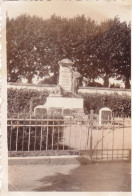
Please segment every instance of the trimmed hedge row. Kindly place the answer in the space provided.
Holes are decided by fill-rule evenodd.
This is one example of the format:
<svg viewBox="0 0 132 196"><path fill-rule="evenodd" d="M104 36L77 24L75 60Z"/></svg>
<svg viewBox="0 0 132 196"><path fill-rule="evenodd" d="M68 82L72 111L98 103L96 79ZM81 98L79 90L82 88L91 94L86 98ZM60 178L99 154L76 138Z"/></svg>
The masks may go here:
<svg viewBox="0 0 132 196"><path fill-rule="evenodd" d="M96 114L97 113L98 113L100 108L104 107L108 107L113 110L114 116L121 116L130 117L131 115L131 97L126 95L127 94L122 95L116 94L118 93L107 94L103 94L95 93L91 94L85 93L79 93L80 96L84 98L84 107L88 112L88 114L92 108ZM15 114L21 113L20 114L24 113L29 113L30 111L30 104L31 98L33 101L32 110L32 112L35 106L44 104L46 102L46 98L49 94L49 91L45 90L41 92L36 90L20 89L8 89L8 117L12 117Z"/></svg>
<svg viewBox="0 0 132 196"><path fill-rule="evenodd" d="M10 88L12 89L8 89L7 95L8 105L8 117L15 116L13 115L20 113L18 114L26 113L24 114L29 114L30 112L30 102L32 99L32 112L34 108L35 107L38 105L41 105L45 103L46 102L46 98L49 94L49 92L45 90L41 92L36 90L22 89L14 89Z"/></svg>
<svg viewBox="0 0 132 196"><path fill-rule="evenodd" d="M84 99L84 107L88 109L86 110L90 111L90 109L93 109L94 111L94 113L99 113L99 110L103 107L109 107L113 112L114 116L118 116L131 117L131 97L125 94L121 95L117 94L119 93L103 94L95 93L91 94L86 93L81 95Z"/></svg>

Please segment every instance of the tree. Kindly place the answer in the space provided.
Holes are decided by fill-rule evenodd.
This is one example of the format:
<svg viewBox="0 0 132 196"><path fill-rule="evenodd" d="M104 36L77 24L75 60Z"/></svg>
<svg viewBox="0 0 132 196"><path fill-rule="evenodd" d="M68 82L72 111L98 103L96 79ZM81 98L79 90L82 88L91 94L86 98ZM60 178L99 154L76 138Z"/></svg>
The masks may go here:
<svg viewBox="0 0 132 196"><path fill-rule="evenodd" d="M109 80L108 82L109 77L113 76L114 70L110 62L110 59L111 51L113 51L112 39L109 32L113 25L115 21L113 19L109 19L109 20L102 22L100 25L94 22L93 20L91 24L89 22L91 21L87 21L87 25L85 25L85 29L84 34L85 34L85 38L81 45L79 46L80 48L80 52L82 55L79 62L81 65L80 71L84 77L89 78L90 81L94 83L94 80L99 77L102 77L104 80L104 86L108 86L109 84ZM91 32L88 34L89 30Z"/></svg>
<svg viewBox="0 0 132 196"><path fill-rule="evenodd" d="M11 19L7 18L7 65L8 77L8 81L12 81L15 82L21 79L22 78L27 78L30 83L35 75L41 76L47 74L48 74L48 66L44 66L42 65L47 65L48 59L48 54L44 47L43 43L47 42L46 41L46 38L43 33L44 24L42 18L39 18L35 16L31 17L26 15L21 15L15 19Z"/></svg>
<svg viewBox="0 0 132 196"><path fill-rule="evenodd" d="M83 15L68 19L59 17L54 15L48 19L44 19L34 16L22 15L14 19L7 18L7 61L8 81L16 82L24 78L28 79L28 82L32 82L33 77L45 77L46 81L50 80L50 83L57 84L57 80L59 73L59 69L58 62L64 58L68 58L75 62L74 66L78 67L78 71L93 84L96 78L101 77L104 79L104 86L108 87L109 83L109 78L112 77L122 78L125 82L127 87L129 86L130 76L130 23L128 26L125 22L121 23L119 18L111 19L105 21L100 24L90 18L86 19Z"/></svg>
<svg viewBox="0 0 132 196"><path fill-rule="evenodd" d="M116 71L116 78L118 79L122 79L125 83L125 88L130 88L131 70L131 27L129 22L128 26L126 22L122 22L124 23L120 23L120 25L118 27L118 33L121 33L118 36L118 43L116 47L115 48L115 52L112 58L112 63L113 61Z"/></svg>
<svg viewBox="0 0 132 196"><path fill-rule="evenodd" d="M7 52L8 74L8 81L16 82L22 78L27 78L29 83L32 81L33 77L37 75L38 77L49 76L50 79L50 72L54 73L52 79L53 83L57 83L57 79L59 70L58 62L64 58L69 58L73 61L76 62L76 66L78 66L81 72L80 64L83 60L83 48L84 48L83 44L85 39L91 36L91 32L93 33L94 22L90 19L86 20L85 16L80 16L70 19L58 17L54 15L49 19L44 20L35 16L33 17L26 15L21 15L15 19L11 19L7 18Z"/></svg>
<svg viewBox="0 0 132 196"><path fill-rule="evenodd" d="M95 44L91 46L93 47L92 51L96 59L97 65L98 63L97 68L99 72L99 76L103 78L104 80L104 86L107 87L109 86L109 78L111 77L124 78L127 84L130 79L130 30L130 26L131 25L127 26L126 22L120 22L119 18L115 17L117 18L111 19L101 23L100 28L100 33L96 39L94 40Z"/></svg>
<svg viewBox="0 0 132 196"><path fill-rule="evenodd" d="M74 36L74 40L76 41L72 43L73 48L73 52L75 64L75 66L77 66L79 71L82 75L83 77L88 78L89 78L90 82L91 80L94 81L98 76L97 59L96 59L94 54L91 49L91 45L94 44L94 41L96 37L99 32L99 25L93 20L89 18L87 19L83 16L81 17L77 17L73 22L72 26L76 25L78 29L75 29ZM97 69L94 68L96 67Z"/></svg>

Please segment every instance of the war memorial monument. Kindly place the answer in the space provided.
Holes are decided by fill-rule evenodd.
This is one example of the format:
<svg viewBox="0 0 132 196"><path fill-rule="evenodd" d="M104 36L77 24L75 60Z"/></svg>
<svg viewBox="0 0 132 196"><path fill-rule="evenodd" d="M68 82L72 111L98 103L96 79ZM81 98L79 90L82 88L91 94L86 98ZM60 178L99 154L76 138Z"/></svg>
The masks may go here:
<svg viewBox="0 0 132 196"><path fill-rule="evenodd" d="M73 71L73 63L71 60L67 59L64 59L58 62L59 66L59 81L57 87L51 92L50 93L49 97L47 97L46 103L43 105L38 105L34 110L35 115L39 116L43 114L48 114L52 112L60 112L64 117L67 116L73 116L80 115L80 116L84 115L83 98L80 98L77 93L78 92L79 84L80 73L78 72L76 68ZM66 93L68 93L72 96L71 97L65 96Z"/></svg>

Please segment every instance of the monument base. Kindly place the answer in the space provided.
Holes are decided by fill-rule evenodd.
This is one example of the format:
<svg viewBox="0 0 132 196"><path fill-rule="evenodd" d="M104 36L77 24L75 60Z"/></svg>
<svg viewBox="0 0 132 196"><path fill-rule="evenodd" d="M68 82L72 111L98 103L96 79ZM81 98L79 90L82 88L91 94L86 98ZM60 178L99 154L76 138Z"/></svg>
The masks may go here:
<svg viewBox="0 0 132 196"><path fill-rule="evenodd" d="M46 115L47 114L60 114L65 117L66 116L85 115L84 114L83 103L83 99L81 98L75 98L63 97L54 96L50 97L47 97L47 100L45 104L44 105L40 105L36 107L35 106L34 112L35 116L41 116L41 117Z"/></svg>

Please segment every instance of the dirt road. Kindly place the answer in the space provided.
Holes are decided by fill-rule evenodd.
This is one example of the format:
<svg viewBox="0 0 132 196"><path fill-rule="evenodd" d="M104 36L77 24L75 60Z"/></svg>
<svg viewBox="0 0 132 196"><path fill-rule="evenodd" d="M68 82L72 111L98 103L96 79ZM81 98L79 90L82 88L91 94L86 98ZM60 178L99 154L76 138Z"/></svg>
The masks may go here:
<svg viewBox="0 0 132 196"><path fill-rule="evenodd" d="M123 192L130 192L131 188L130 162L104 162L102 163L92 163L81 165L82 164L76 165L48 165L9 165L9 191L90 191L88 192L97 191L101 192L103 191L108 192L112 191Z"/></svg>

